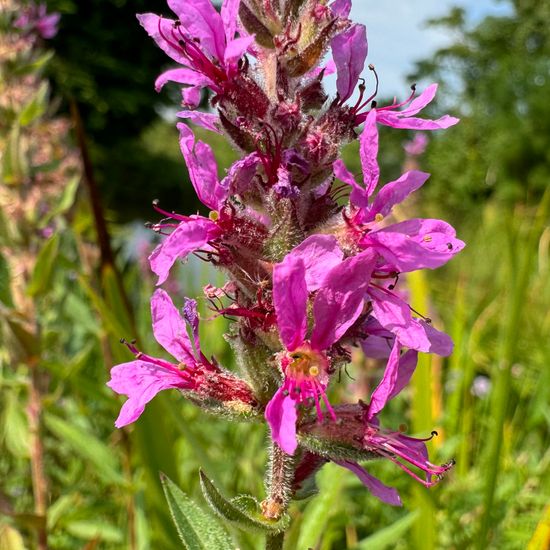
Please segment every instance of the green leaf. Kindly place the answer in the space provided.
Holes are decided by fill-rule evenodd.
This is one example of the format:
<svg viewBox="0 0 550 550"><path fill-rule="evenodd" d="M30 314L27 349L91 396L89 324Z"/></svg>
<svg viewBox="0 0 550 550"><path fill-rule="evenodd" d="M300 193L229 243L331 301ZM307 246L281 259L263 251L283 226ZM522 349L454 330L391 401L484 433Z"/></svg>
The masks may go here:
<svg viewBox="0 0 550 550"><path fill-rule="evenodd" d="M54 54L54 50L50 50L28 63L18 63L14 70L14 74L18 76L34 73L40 69L47 64Z"/></svg>
<svg viewBox="0 0 550 550"><path fill-rule="evenodd" d="M47 240L42 249L38 255L37 259L30 283L27 288L27 293L31 296L42 294L49 288L56 258L58 254L60 239L59 234L54 234L51 238Z"/></svg>
<svg viewBox="0 0 550 550"><path fill-rule="evenodd" d="M39 87L35 95L31 99L23 108L19 115L19 123L23 128L35 121L45 113L47 106L48 93L49 87L47 82L43 82Z"/></svg>
<svg viewBox="0 0 550 550"><path fill-rule="evenodd" d="M3 152L1 169L4 183L9 184L18 184L28 173L28 165L21 144L21 134L19 124L14 124L8 137L6 145Z"/></svg>
<svg viewBox="0 0 550 550"><path fill-rule="evenodd" d="M286 514L277 521L267 519L262 515L260 507L256 500L252 496L242 495L231 500L225 499L201 470L200 473L201 487L206 500L218 515L233 523L242 529L247 531L269 533L277 533L285 530L289 526L290 518Z"/></svg>
<svg viewBox="0 0 550 550"><path fill-rule="evenodd" d="M229 550L234 548L233 542L221 524L209 514L205 512L197 505L166 476L161 473L161 481L174 523L184 546L189 550L208 550L212 549Z"/></svg>
<svg viewBox="0 0 550 550"><path fill-rule="evenodd" d="M419 514L418 510L408 514L391 525L380 530L374 534L360 541L356 547L356 550L383 550L391 546L395 546L406 534L415 522Z"/></svg>
<svg viewBox="0 0 550 550"><path fill-rule="evenodd" d="M0 523L0 549L5 550L27 550L22 536L16 529L5 523Z"/></svg>
<svg viewBox="0 0 550 550"><path fill-rule="evenodd" d="M66 531L76 537L88 541L92 539L99 539L105 542L112 543L122 543L124 539L124 535L120 529L103 521L83 520L76 520L67 523L65 526Z"/></svg>
<svg viewBox="0 0 550 550"><path fill-rule="evenodd" d="M0 254L0 301L6 306L12 308L13 304L10 285L11 279L9 266L5 258Z"/></svg>
<svg viewBox="0 0 550 550"><path fill-rule="evenodd" d="M98 439L78 426L69 423L62 419L50 414L45 414L44 417L45 424L49 430L63 442L72 447L77 454L94 465L98 476L111 483L123 485L126 483L124 478L118 470L118 465L114 454L111 449Z"/></svg>
<svg viewBox="0 0 550 550"><path fill-rule="evenodd" d="M63 190L61 196L57 202L47 214L40 220L39 225L40 228L44 228L52 219L65 213L71 208L74 203L80 182L80 176L75 176L68 181L63 187Z"/></svg>
<svg viewBox="0 0 550 550"><path fill-rule="evenodd" d="M21 458L27 458L29 455L29 431L23 403L19 400L16 391L8 391L3 394L4 402L2 421L2 438L6 448L14 457Z"/></svg>

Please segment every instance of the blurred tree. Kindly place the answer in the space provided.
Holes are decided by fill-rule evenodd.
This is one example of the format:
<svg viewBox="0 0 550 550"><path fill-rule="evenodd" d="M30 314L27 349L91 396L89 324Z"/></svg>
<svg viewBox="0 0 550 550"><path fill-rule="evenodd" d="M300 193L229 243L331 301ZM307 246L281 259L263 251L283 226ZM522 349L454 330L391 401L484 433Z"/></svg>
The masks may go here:
<svg viewBox="0 0 550 550"><path fill-rule="evenodd" d="M464 10L455 7L446 17L429 22L447 30L454 38L451 45L438 51L430 59L418 62L414 78L430 77L444 84L444 90L453 94L445 97L446 108L463 119L457 127L434 140L426 158L426 168L434 174L434 183L425 191L460 213L490 196L509 202L520 200L529 202L538 200L550 179L550 27L550 0L508 0L510 15L498 17L488 16L473 28L468 24Z"/></svg>

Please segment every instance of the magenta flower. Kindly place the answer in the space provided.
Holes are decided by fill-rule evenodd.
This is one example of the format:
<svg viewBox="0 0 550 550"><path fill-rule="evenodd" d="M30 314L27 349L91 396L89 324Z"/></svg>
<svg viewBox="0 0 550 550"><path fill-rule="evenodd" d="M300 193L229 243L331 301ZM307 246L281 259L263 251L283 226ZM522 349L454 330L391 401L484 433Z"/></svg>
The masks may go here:
<svg viewBox="0 0 550 550"><path fill-rule="evenodd" d="M440 220L416 219L384 226L383 222L395 206L421 187L430 175L416 170L408 172L395 181L383 186L372 201L372 197L378 185L380 172L377 160L378 148L378 133L376 127L376 114L373 109L368 115L363 132L360 137L360 152L365 186L360 186L341 160L334 162L334 172L338 178L352 187L350 198L351 215L345 219L350 237L361 249L374 251L380 256L372 279L380 279L380 283L371 283L367 292L372 302L373 315L387 330L396 335L403 346L420 351L449 355L452 351L452 342L447 336L434 329L426 320L413 318L410 306L391 289L386 281L394 279L400 274L426 268L434 269L444 264L464 248L464 243L456 238L456 231L448 224Z"/></svg>
<svg viewBox="0 0 550 550"><path fill-rule="evenodd" d="M206 85L218 94L222 94L225 88L238 71L238 62L254 40L254 36L235 37L237 30L237 19L240 0L224 0L220 15L209 0L169 0L168 4L178 18L177 20L166 19L150 13L138 15L138 20L163 51L184 68L170 70L160 75L155 84L157 90L161 89L167 81L171 81L190 86L183 91L184 104L195 108L200 102L200 92Z"/></svg>
<svg viewBox="0 0 550 550"><path fill-rule="evenodd" d="M141 352L131 343L126 344L136 356L136 360L115 366L111 370L111 378L107 385L117 393L128 396L114 425L119 428L136 421L143 412L146 405L162 390L173 389L185 390L194 392L198 398L205 397L224 402L239 402L253 406L254 399L247 385L229 373L221 370L216 364L207 360L201 350L198 329L198 318L195 300L187 300L184 309L185 321L180 315L167 293L158 288L151 300L152 325L155 338L160 345L176 359L175 363L152 357ZM191 328L192 342L188 335L186 321Z"/></svg>
<svg viewBox="0 0 550 550"><path fill-rule="evenodd" d="M396 341L392 351L382 381L372 393L370 403L364 410L364 433L362 445L365 450L382 458L386 458L398 466L418 481L427 487L434 486L453 465L454 461L441 466L433 465L428 459L427 449L425 443L429 439L419 439L410 437L398 432L387 431L380 428L377 416L389 401L399 394L408 383L415 369L417 360L417 353L410 350L400 357L400 347ZM354 472L373 494L386 503L398 506L402 505L401 500L396 490L386 486L376 479L357 463L349 461L338 461L338 463ZM425 473L425 478L421 478L410 467L416 468Z"/></svg>
<svg viewBox="0 0 550 550"><path fill-rule="evenodd" d="M51 39L58 33L58 26L61 15L57 12L47 13L47 8L45 4L32 4L23 10L21 14L15 21L14 26L29 33L35 32L44 39Z"/></svg>
<svg viewBox="0 0 550 550"><path fill-rule="evenodd" d="M273 300L280 337L285 349L280 355L280 366L284 376L283 384L267 405L265 415L271 429L273 438L286 453L293 454L297 448L296 427L298 416L297 406L301 405L306 408L314 404L319 419L323 418L320 401L324 402L332 419L334 414L326 396L329 377L330 360L328 352L331 346L339 340L362 312L364 295L369 282L368 274L374 267L374 256L368 251L342 261L338 248L329 236L314 235L288 254L283 261L273 268ZM307 315L308 291L317 290L313 305L313 328L310 339L306 339L308 328ZM314 265L315 269L306 269Z"/></svg>
<svg viewBox="0 0 550 550"><path fill-rule="evenodd" d="M158 276L158 285L163 284L176 260L183 260L190 254L200 250L208 253L216 251L211 244L222 237L225 229L232 225L233 217L232 211L222 208L229 193L244 193L251 182L260 161L256 154L252 154L237 162L230 168L226 177L220 182L217 171L217 167L213 152L209 145L195 138L191 129L184 124L177 124L180 131L180 147L188 168L190 179L200 200L213 212L210 219L199 215L183 216L155 208L169 219L153 226L156 231L163 233L170 231L166 239L154 250L149 259L152 271Z"/></svg>
<svg viewBox="0 0 550 550"><path fill-rule="evenodd" d="M376 121L380 124L394 128L414 130L435 130L448 128L458 123L460 119L447 115L445 115L436 120L426 119L419 118L415 116L435 98L438 86L437 84L432 84L416 98L416 89L413 85L413 91L408 99L400 103L395 101L391 105L380 107L374 106L369 113L363 113L356 115L356 123L360 124L365 121L370 112L375 111L376 115ZM365 107L365 103L355 110L358 112Z"/></svg>
<svg viewBox="0 0 550 550"><path fill-rule="evenodd" d="M117 428L130 424L139 418L148 402L161 390L172 388L191 390L197 386L196 374L204 368L213 370L214 368L202 355L197 337L198 333L194 330L196 353L187 334L186 323L181 317L167 293L159 289L154 294L151 300L151 308L153 332L158 343L176 359L176 365L161 359L151 357L140 352L130 343L128 347L136 356L136 360L116 366L111 371L111 379L107 385L117 393L126 395L129 399L125 402L115 423Z"/></svg>

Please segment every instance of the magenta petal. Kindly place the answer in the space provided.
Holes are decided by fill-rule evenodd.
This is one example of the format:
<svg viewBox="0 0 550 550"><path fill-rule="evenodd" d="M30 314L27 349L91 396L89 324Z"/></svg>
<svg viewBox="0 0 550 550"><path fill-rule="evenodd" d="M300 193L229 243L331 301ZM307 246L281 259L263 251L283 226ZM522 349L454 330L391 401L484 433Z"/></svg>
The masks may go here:
<svg viewBox="0 0 550 550"><path fill-rule="evenodd" d="M260 158L257 152L254 152L237 161L230 167L226 176L221 182L221 186L225 189L227 189L230 195L239 194L243 194L249 191L254 177L256 174L257 168L260 163Z"/></svg>
<svg viewBox="0 0 550 550"><path fill-rule="evenodd" d="M448 224L440 220L422 219L411 219L371 233L362 241L363 245L376 248L390 266L398 272L409 272L421 269L435 269L445 264L464 248L464 243L456 237L455 230Z"/></svg>
<svg viewBox="0 0 550 550"><path fill-rule="evenodd" d="M311 78L312 79L318 77L323 71L323 76L328 76L336 73L337 69L336 65L333 60L328 60L324 66L320 66L316 67L310 71L305 75L307 79Z"/></svg>
<svg viewBox="0 0 550 550"><path fill-rule="evenodd" d="M172 69L164 72L155 80L155 88L158 93L167 82L175 82L181 84L207 86L211 81L203 75L189 68L179 68L177 69Z"/></svg>
<svg viewBox="0 0 550 550"><path fill-rule="evenodd" d="M265 417L270 427L273 440L288 454L293 455L297 447L296 427L297 415L295 402L289 395L285 395L285 390L281 387L274 395L267 405L265 411Z"/></svg>
<svg viewBox="0 0 550 550"><path fill-rule="evenodd" d="M281 263L275 265L273 272L273 301L277 318L277 323L281 340L287 349L291 351L303 343L307 328L307 317L306 312L308 295L305 276L306 272L304 261L289 254L284 259Z"/></svg>
<svg viewBox="0 0 550 550"><path fill-rule="evenodd" d="M369 292L372 298L373 315L386 329L395 334L400 343L405 347L425 352L430 352L431 345L424 329L412 318L410 308L405 302L391 292L386 292L370 287Z"/></svg>
<svg viewBox="0 0 550 550"><path fill-rule="evenodd" d="M137 420L142 413L146 404L154 398L160 391L171 388L177 388L184 389L189 387L188 381L181 375L174 371L140 360L130 362L118 365L111 369L111 379L106 385L117 393L128 396L128 400L124 403L115 424L118 429Z"/></svg>
<svg viewBox="0 0 550 550"><path fill-rule="evenodd" d="M336 463L354 473L371 492L375 496L381 500L381 501L394 506L402 506L402 502L397 490L387 486L370 474L358 464L350 461L337 461Z"/></svg>
<svg viewBox="0 0 550 550"><path fill-rule="evenodd" d="M400 351L401 347L396 339L386 366L382 380L372 393L367 415L367 420L371 421L385 406L387 402L399 394L408 383L414 372L417 364L418 353L414 350L409 350L404 354L400 356Z"/></svg>
<svg viewBox="0 0 550 550"><path fill-rule="evenodd" d="M202 94L203 86L191 86L193 87L182 88L182 104L187 107L191 109L197 108L200 104L202 98Z"/></svg>
<svg viewBox="0 0 550 550"><path fill-rule="evenodd" d="M331 43L334 61L336 65L338 74L337 81L337 88L340 99L344 103L353 93L365 64L368 49L366 33L366 28L364 25L354 24L349 29L334 37Z"/></svg>
<svg viewBox="0 0 550 550"><path fill-rule="evenodd" d="M329 6L334 15L337 15L346 19L349 15L351 10L352 4L351 0L336 0Z"/></svg>
<svg viewBox="0 0 550 550"><path fill-rule="evenodd" d="M408 384L414 372L415 372L418 360L418 352L415 350L409 350L400 356L397 377L393 389L389 395L388 400L392 399L400 393Z"/></svg>
<svg viewBox="0 0 550 550"><path fill-rule="evenodd" d="M149 35L166 54L174 60L183 65L187 66L189 62L179 47L174 47L178 45L171 42L171 33L173 28L174 20L160 17L151 13L145 14L138 14L137 18L142 26ZM161 33L159 32L159 24ZM164 37L168 38L168 42Z"/></svg>
<svg viewBox="0 0 550 550"><path fill-rule="evenodd" d="M221 133L218 125L220 120L216 114L199 111L191 110L184 111L177 112L177 117L189 120L191 122L196 125L216 133Z"/></svg>
<svg viewBox="0 0 550 550"><path fill-rule="evenodd" d="M149 258L150 265L153 272L159 277L157 285L164 283L168 276L170 269L178 258L182 260L186 258L188 254L197 250L204 246L208 241L216 236L218 229L215 223L205 218L191 218L190 220L181 222L178 226L152 253Z"/></svg>
<svg viewBox="0 0 550 550"><path fill-rule="evenodd" d="M249 35L232 40L228 42L227 47L225 53L225 61L226 65L230 65L234 63L240 59L245 53L251 44L254 43L255 39L254 35Z"/></svg>
<svg viewBox="0 0 550 550"><path fill-rule="evenodd" d="M151 300L151 308L153 332L158 343L179 362L181 362L188 366L195 365L195 360L192 345L188 336L186 324L177 310L168 294L163 289L157 289Z"/></svg>
<svg viewBox="0 0 550 550"><path fill-rule="evenodd" d="M420 320L418 322L425 332L427 337L430 342L430 347L429 352L446 357L452 354L454 345L452 339L445 333L437 330L430 324Z"/></svg>
<svg viewBox="0 0 550 550"><path fill-rule="evenodd" d="M364 129L360 136L360 155L364 179L366 196L369 198L378 184L380 174L380 169L377 161L379 145L379 137L377 125L377 113L376 109L372 109L369 113L366 119Z"/></svg>
<svg viewBox="0 0 550 550"><path fill-rule="evenodd" d="M421 94L412 101L408 107L399 112L400 115L408 117L413 116L417 114L430 103L434 100L438 87L438 83L433 83L426 88Z"/></svg>
<svg viewBox="0 0 550 550"><path fill-rule="evenodd" d="M217 164L211 147L207 144L201 141L195 141L195 137L192 131L187 125L181 123L177 125L180 132L180 147L188 168L190 178L200 200L204 204L212 210L218 210L221 204L227 197L227 190L223 188L220 184L217 173Z"/></svg>
<svg viewBox="0 0 550 550"><path fill-rule="evenodd" d="M393 348L393 344L395 340L395 335L387 331L389 337L386 337L374 335L370 335L365 339L361 341L361 347L365 356L374 359L385 359L387 360Z"/></svg>
<svg viewBox="0 0 550 550"><path fill-rule="evenodd" d="M376 261L376 255L369 251L365 251L340 263L327 274L322 287L318 291L314 302L313 311L315 322L311 342L314 349L321 350L327 349L345 334L347 330L358 318L364 308L364 299Z"/></svg>
<svg viewBox="0 0 550 550"><path fill-rule="evenodd" d="M191 37L200 41L201 48L209 54L209 56L217 59L221 61L224 57L225 43L225 32L221 18L212 4L211 0L168 0L168 4L172 10L176 13L184 28Z"/></svg>
<svg viewBox="0 0 550 550"><path fill-rule="evenodd" d="M224 0L220 11L221 17L225 31L226 43L229 43L234 37L237 29L238 13L241 1L242 0Z"/></svg>
<svg viewBox="0 0 550 550"><path fill-rule="evenodd" d="M350 195L350 203L361 208L367 208L369 203L369 197L362 186L357 183L354 176L347 168L342 160L338 159L333 164L333 170L335 175L338 179L352 187L352 191Z"/></svg>
<svg viewBox="0 0 550 550"><path fill-rule="evenodd" d="M424 172L414 170L405 173L397 180L389 183L381 188L368 211L368 217L363 221L373 221L378 213L385 217L389 214L394 206L402 202L412 193L420 188L427 180L431 175Z"/></svg>
<svg viewBox="0 0 550 550"><path fill-rule="evenodd" d="M290 254L293 258L301 258L305 264L307 289L312 292L320 288L328 272L342 261L344 255L338 244L337 239L331 235L312 235L291 251Z"/></svg>
<svg viewBox="0 0 550 550"><path fill-rule="evenodd" d="M403 117L397 116L399 113L388 111L379 114L377 119L379 123L398 129L408 129L417 131L445 129L457 124L460 120L457 118L446 115L436 120L423 119L415 117Z"/></svg>
<svg viewBox="0 0 550 550"><path fill-rule="evenodd" d="M401 347L398 341L396 340L393 347L386 366L382 380L373 392L371 398L367 414L367 419L369 421L381 411L389 400L397 381L399 365L400 351Z"/></svg>

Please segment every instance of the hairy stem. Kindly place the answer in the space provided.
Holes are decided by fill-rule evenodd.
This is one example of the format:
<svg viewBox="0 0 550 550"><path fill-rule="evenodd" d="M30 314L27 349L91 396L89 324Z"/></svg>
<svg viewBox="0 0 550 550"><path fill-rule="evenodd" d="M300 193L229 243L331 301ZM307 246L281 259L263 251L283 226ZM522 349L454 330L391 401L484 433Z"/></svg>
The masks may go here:
<svg viewBox="0 0 550 550"><path fill-rule="evenodd" d="M268 491L268 497L262 504L262 510L265 517L273 520L277 520L285 514L292 498L292 488L296 464L294 457L287 454L273 441L270 453L270 461L267 476L266 483ZM266 549L275 550L283 548L284 532L279 534L266 536Z"/></svg>

